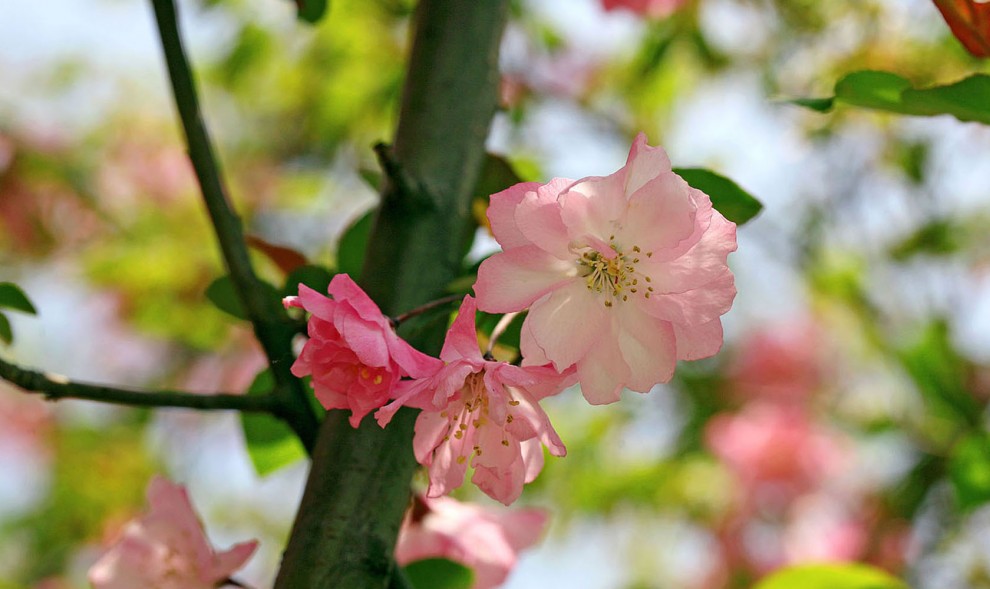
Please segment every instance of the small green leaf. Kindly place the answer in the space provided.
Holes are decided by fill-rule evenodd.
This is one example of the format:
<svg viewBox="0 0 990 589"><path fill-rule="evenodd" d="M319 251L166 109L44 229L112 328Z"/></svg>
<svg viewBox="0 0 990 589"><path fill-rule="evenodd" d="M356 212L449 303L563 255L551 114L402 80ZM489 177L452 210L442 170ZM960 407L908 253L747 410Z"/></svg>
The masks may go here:
<svg viewBox="0 0 990 589"><path fill-rule="evenodd" d="M523 181L509 162L503 157L487 153L474 192L475 196L486 198L493 194L497 193Z"/></svg>
<svg viewBox="0 0 990 589"><path fill-rule="evenodd" d="M361 217L346 230L340 240L337 253L337 265L339 273L345 273L356 279L360 275L363 265L368 242L376 211L372 210Z"/></svg>
<svg viewBox="0 0 990 589"><path fill-rule="evenodd" d="M334 273L323 267L314 265L305 265L298 268L288 275L283 293L288 296L297 295L299 290L299 285L304 284L322 294L327 292L328 286L334 275Z"/></svg>
<svg viewBox="0 0 990 589"><path fill-rule="evenodd" d="M889 249L894 260L903 261L919 254L937 255L941 256L954 254L964 246L960 227L949 220L943 219L936 219L927 223Z"/></svg>
<svg viewBox="0 0 990 589"><path fill-rule="evenodd" d="M0 341L8 345L13 342L13 335L11 326L7 317L2 313L0 313Z"/></svg>
<svg viewBox="0 0 990 589"><path fill-rule="evenodd" d="M474 574L472 570L462 565L446 559L437 558L417 561L410 564L403 568L407 578L415 589L470 589L474 582Z"/></svg>
<svg viewBox="0 0 990 589"><path fill-rule="evenodd" d="M7 308L31 314L37 314L36 309L20 287L10 282L0 282L0 308Z"/></svg>
<svg viewBox="0 0 990 589"><path fill-rule="evenodd" d="M962 121L972 121L990 125L990 74L976 74L954 83L918 89L908 80L894 73L879 71L861 71L848 74L836 83L834 99L820 98L800 98L788 102L823 112L835 102L906 115L922 116L951 115Z"/></svg>
<svg viewBox="0 0 990 589"><path fill-rule="evenodd" d="M801 565L782 569L761 580L753 589L907 589L907 585L900 580L877 568L862 564L846 563L844 564L823 564Z"/></svg>
<svg viewBox="0 0 990 589"><path fill-rule="evenodd" d="M226 313L239 319L247 320L247 316L236 293L234 285L229 275L225 275L214 280L207 288L205 292L206 296L217 308Z"/></svg>
<svg viewBox="0 0 990 589"><path fill-rule="evenodd" d="M880 71L862 71L850 73L836 83L835 90L835 99L846 103L858 106L907 114L913 114L906 111L901 98L904 91L911 88L911 83L903 77L892 73Z"/></svg>
<svg viewBox="0 0 990 589"><path fill-rule="evenodd" d="M270 415L261 413L241 413L241 422L248 453L256 471L260 476L264 476L282 467L298 461L306 456L305 449L289 426L280 420ZM270 370L266 369L258 374L246 393L250 395L266 394L274 388L275 384L274 378Z"/></svg>
<svg viewBox="0 0 990 589"><path fill-rule="evenodd" d="M754 217L762 210L763 206L758 200L731 180L709 170L700 168L674 168L674 172L679 175L691 186L707 194L711 199L713 206L717 210L729 220L740 226Z"/></svg>
<svg viewBox="0 0 990 589"><path fill-rule="evenodd" d="M790 103L823 113L831 111L834 105L834 98L800 98L786 101Z"/></svg>
<svg viewBox="0 0 990 589"><path fill-rule="evenodd" d="M297 7L297 14L299 19L309 23L316 23L323 17L327 10L328 6L327 0L294 0Z"/></svg>
<svg viewBox="0 0 990 589"><path fill-rule="evenodd" d="M980 506L990 501L990 437L984 431L966 436L956 444L950 457L949 466L950 477L954 488L959 507L964 512Z"/></svg>
<svg viewBox="0 0 990 589"><path fill-rule="evenodd" d="M515 317L508 327L500 336L497 343L501 345L513 347L517 349L520 347L521 327L526 315L524 311L520 316ZM479 332L489 336L496 325L503 315L499 314L491 314L483 312L478 312L476 323Z"/></svg>
<svg viewBox="0 0 990 589"><path fill-rule="evenodd" d="M248 318L237 294L236 288L229 275L225 275L213 281L207 288L205 292L206 297L220 310L238 319L247 320ZM265 281L259 281L259 288L263 290L266 296L276 299L280 299L281 295L275 287Z"/></svg>

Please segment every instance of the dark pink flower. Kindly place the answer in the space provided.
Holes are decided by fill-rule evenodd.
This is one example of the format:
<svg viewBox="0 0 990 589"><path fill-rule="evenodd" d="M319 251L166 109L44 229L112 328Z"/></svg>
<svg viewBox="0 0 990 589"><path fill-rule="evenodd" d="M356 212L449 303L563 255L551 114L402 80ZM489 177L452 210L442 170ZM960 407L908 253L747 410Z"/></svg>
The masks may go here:
<svg viewBox="0 0 990 589"><path fill-rule="evenodd" d="M285 306L303 308L311 314L308 325L309 338L292 368L293 374L300 377L309 375L317 398L326 409L351 409L350 423L355 428L367 413L386 404L391 397L395 385L403 376L420 377L435 373L443 363L416 350L397 335L388 320L374 303L348 275L339 273L332 279L328 290L332 298L328 298L301 284L299 297L286 297Z"/></svg>
<svg viewBox="0 0 990 589"><path fill-rule="evenodd" d="M89 570L88 579L95 589L213 589L245 564L257 547L257 541L241 543L224 552L216 552L210 544L184 488L161 477L155 477L150 483L147 494L150 511L142 517L129 523L124 529L122 536Z"/></svg>
<svg viewBox="0 0 990 589"><path fill-rule="evenodd" d="M541 444L547 447L553 456L565 456L565 448L538 402L573 383L573 372L560 374L550 366L520 367L484 358L479 350L475 321L476 308L474 299L469 296L464 299L457 317L448 332L440 357L447 364L432 376L401 383L397 388L397 400L382 409L375 415L384 428L401 405L422 408L415 427L414 450L417 460L429 469L430 483L427 496L437 497L448 493L462 484L469 461L474 470L472 481L487 494L507 505L519 498L524 484L533 480L542 469L544 461Z"/></svg>
<svg viewBox="0 0 990 589"><path fill-rule="evenodd" d="M443 497L433 498L417 497L415 505L400 531L395 554L397 562L403 566L415 561L431 558L446 558L475 570L475 582L472 589L491 589L502 584L516 564L518 552L535 544L543 534L548 518L545 511L537 509L493 510Z"/></svg>
<svg viewBox="0 0 990 589"><path fill-rule="evenodd" d="M579 180L555 179L548 184L522 183L492 196L488 214L493 234L504 250L482 262L475 288L480 309L498 314L530 308L522 328L521 348L525 364L540 365L551 363L561 372L575 365L584 396L593 404L617 402L624 387L643 393L672 377L677 360L695 360L715 354L722 345L721 315L727 312L735 296L734 278L726 263L728 254L736 249L735 226L712 208L710 199L674 173L664 150L648 146L642 133L632 145L626 165L612 175Z"/></svg>

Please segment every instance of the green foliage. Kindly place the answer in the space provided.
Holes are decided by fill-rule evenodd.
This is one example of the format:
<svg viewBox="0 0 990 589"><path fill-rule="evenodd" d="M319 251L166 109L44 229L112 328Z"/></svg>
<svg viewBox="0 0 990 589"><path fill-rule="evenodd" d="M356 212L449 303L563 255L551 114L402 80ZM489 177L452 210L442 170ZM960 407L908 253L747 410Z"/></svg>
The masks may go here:
<svg viewBox="0 0 990 589"><path fill-rule="evenodd" d="M838 103L901 114L920 116L951 115L962 121L973 121L990 125L990 76L983 74L975 74L954 83L918 89L907 79L897 74L881 71L860 71L848 74L835 84L835 98L804 98L790 101L795 104L821 112L828 112Z"/></svg>
<svg viewBox="0 0 990 589"><path fill-rule="evenodd" d="M470 589L474 581L474 574L472 570L462 565L446 559L435 558L417 561L405 566L403 570L411 585L417 589Z"/></svg>
<svg viewBox="0 0 990 589"><path fill-rule="evenodd" d="M816 564L814 565L803 565L786 568L776 572L760 581L753 589L907 589L907 584L875 567L859 564Z"/></svg>
<svg viewBox="0 0 990 589"><path fill-rule="evenodd" d="M14 284L9 282L0 282L0 308L6 308L19 311L30 314L37 314L36 309L21 288Z"/></svg>
<svg viewBox="0 0 990 589"><path fill-rule="evenodd" d="M220 310L238 319L247 320L247 315L238 297L235 285L229 275L224 275L214 280L207 288L205 292L206 298ZM272 285L263 281L259 281L259 288L265 292L266 296L277 299L281 298L279 291Z"/></svg>
<svg viewBox="0 0 990 589"><path fill-rule="evenodd" d="M242 428L249 456L256 471L261 477L306 457L306 451L292 430L282 421L268 414L242 412L240 415ZM276 383L270 370L266 369L258 374L246 392L250 396L270 393L274 388Z"/></svg>
<svg viewBox="0 0 990 589"><path fill-rule="evenodd" d="M949 219L933 219L893 246L890 251L891 257L896 260L905 260L920 254L943 256L951 255L960 251L964 244L961 234L963 229Z"/></svg>
<svg viewBox="0 0 990 589"><path fill-rule="evenodd" d="M337 270L341 273L347 274L356 280L361 274L369 238L377 210L372 210L365 214L353 223L344 233L339 241L337 253Z"/></svg>
<svg viewBox="0 0 990 589"><path fill-rule="evenodd" d="M316 23L323 17L327 10L328 6L327 0L294 0L297 7L297 13L300 20L311 23Z"/></svg>
<svg viewBox="0 0 990 589"><path fill-rule="evenodd" d="M335 274L322 266L312 265L304 265L296 269L287 276L285 285L282 291L283 295L288 296L297 295L299 290L299 285L303 284L321 293L326 293L330 282Z"/></svg>
<svg viewBox="0 0 990 589"><path fill-rule="evenodd" d="M959 508L963 511L969 511L990 501L990 434L982 431L969 434L958 441L952 451L949 463L949 471Z"/></svg>
<svg viewBox="0 0 990 589"><path fill-rule="evenodd" d="M30 314L37 314L36 309L21 288L14 284L9 282L0 282L0 309L5 308ZM8 318L4 313L0 312L0 342L10 345L13 341L13 330Z"/></svg>
<svg viewBox="0 0 990 589"><path fill-rule="evenodd" d="M715 209L729 220L739 225L746 223L758 214L762 210L763 206L757 199L729 179L706 169L696 168L675 168L674 172L681 176L689 185L709 195Z"/></svg>

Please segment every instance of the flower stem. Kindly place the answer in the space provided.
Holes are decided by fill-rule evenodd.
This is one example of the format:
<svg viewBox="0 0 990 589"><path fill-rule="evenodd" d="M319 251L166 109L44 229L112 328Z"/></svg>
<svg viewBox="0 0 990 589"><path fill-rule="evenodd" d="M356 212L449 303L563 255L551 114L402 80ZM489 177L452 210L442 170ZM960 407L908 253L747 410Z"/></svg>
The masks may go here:
<svg viewBox="0 0 990 589"><path fill-rule="evenodd" d="M169 407L205 410L236 410L246 412L274 412L276 400L272 394L256 395L231 394L225 393L205 394L171 391L141 391L96 384L73 381L59 375L30 370L0 359L0 377L27 392L43 394L49 400L76 399L145 407Z"/></svg>
<svg viewBox="0 0 990 589"><path fill-rule="evenodd" d="M293 359L291 344L294 332L278 300L270 300L262 289L250 261L240 219L232 208L201 112L194 81L179 35L174 0L152 0L157 24L177 108L186 138L190 158L224 259L242 305L264 350L276 381L274 414L286 421L311 453L314 446L318 424L301 381L291 374L290 369Z"/></svg>
<svg viewBox="0 0 990 589"><path fill-rule="evenodd" d="M496 345L498 340L512 322L519 314L519 312L514 312L503 315L496 324L491 333L485 355L487 357L492 357L494 348Z"/></svg>
<svg viewBox="0 0 990 589"><path fill-rule="evenodd" d="M451 295L434 300L419 306L407 312L390 319L393 327L397 328L405 321L411 318L422 314L439 307L455 302L460 301L464 296L460 294Z"/></svg>

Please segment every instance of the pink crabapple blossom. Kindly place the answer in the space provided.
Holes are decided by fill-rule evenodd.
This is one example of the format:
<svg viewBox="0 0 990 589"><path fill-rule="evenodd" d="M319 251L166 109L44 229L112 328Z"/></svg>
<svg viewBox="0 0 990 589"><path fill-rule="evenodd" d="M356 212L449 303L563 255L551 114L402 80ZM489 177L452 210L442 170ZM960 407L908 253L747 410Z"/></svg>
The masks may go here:
<svg viewBox="0 0 990 589"><path fill-rule="evenodd" d="M602 0L602 4L606 11L611 11L621 9L627 10L646 17L653 18L660 18L668 16L685 4L687 0Z"/></svg>
<svg viewBox="0 0 990 589"><path fill-rule="evenodd" d="M476 579L471 589L489 589L500 586L514 567L520 551L533 545L540 539L547 525L547 513L540 509L495 510L460 502L448 497L415 497L414 506L404 522L398 538L395 554L397 562L403 566L415 561L431 558L445 558L473 569Z"/></svg>
<svg viewBox="0 0 990 589"><path fill-rule="evenodd" d="M530 309L522 327L521 348L525 365L553 364L559 371L575 366L585 398L594 405L618 401L623 387L647 393L655 384L671 380L677 360L692 360L712 356L722 347L721 315L727 312L735 296L734 278L726 263L728 254L736 249L736 226L712 208L710 198L675 174L664 150L648 145L642 133L634 141L625 166L609 176L572 180L557 178L546 184L521 183L492 196L488 212L492 233L504 250L482 262L475 287L479 309L496 314Z"/></svg>
<svg viewBox="0 0 990 589"><path fill-rule="evenodd" d="M211 546L184 488L161 477L154 477L146 493L150 509L144 516L127 524L120 538L89 570L89 582L97 589L213 589L246 563L257 547L257 541L239 543L227 551L217 552Z"/></svg>
<svg viewBox="0 0 990 589"><path fill-rule="evenodd" d="M416 460L428 468L430 481L427 496L434 497L445 495L462 484L469 461L474 470L472 481L489 496L507 505L519 498L524 484L533 481L542 469L544 462L541 444L554 456L565 456L565 448L539 403L541 399L559 392L573 382L573 371L559 373L550 366L521 367L486 359L480 352L475 324L476 306L474 299L467 295L447 335L440 357L446 365L430 377L401 382L397 387L396 400L378 411L376 418L384 428L401 405L412 406L423 410L417 418L413 443Z"/></svg>
<svg viewBox="0 0 990 589"><path fill-rule="evenodd" d="M311 314L308 324L309 338L292 368L292 373L298 377L311 375L315 395L326 409L351 409L350 424L356 428L367 413L386 404L391 397L395 385L403 376L422 377L435 373L442 365L440 361L416 350L397 335L389 321L363 290L347 274L337 274L331 281L328 290L332 298L328 298L301 283L298 297L287 297L284 301L285 306L302 308Z"/></svg>

